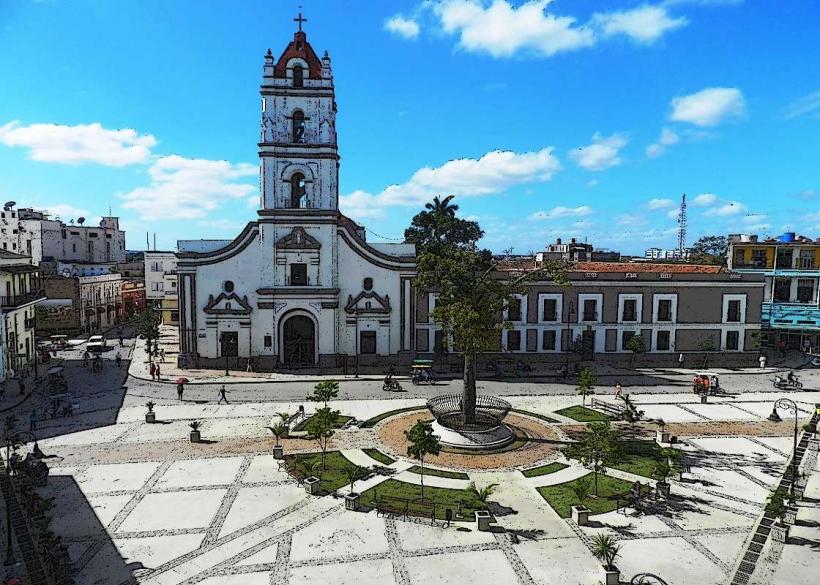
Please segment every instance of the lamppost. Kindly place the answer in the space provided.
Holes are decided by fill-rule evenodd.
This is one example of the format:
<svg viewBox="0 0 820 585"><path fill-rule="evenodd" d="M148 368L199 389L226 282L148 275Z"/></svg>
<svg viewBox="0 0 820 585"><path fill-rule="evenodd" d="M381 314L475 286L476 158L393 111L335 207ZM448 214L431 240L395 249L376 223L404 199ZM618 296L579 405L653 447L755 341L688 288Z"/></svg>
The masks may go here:
<svg viewBox="0 0 820 585"><path fill-rule="evenodd" d="M567 374L569 371L569 358L572 346L571 324L572 320L572 316L574 309L574 303L571 301L569 301L568 306L567 318L566 335L566 354L565 361Z"/></svg>
<svg viewBox="0 0 820 585"><path fill-rule="evenodd" d="M767 419L772 422L780 422L783 420L777 412L777 408L782 408L794 414L793 452L792 460L791 464L792 478L790 489L791 500L794 501L795 497L795 487L797 480L797 463L796 459L797 455L798 431L798 415L799 411L795 402L787 398L780 398L774 403L772 412Z"/></svg>
<svg viewBox="0 0 820 585"><path fill-rule="evenodd" d="M359 378L359 353L360 349L359 346L360 342L359 337L359 314L358 307L356 307L354 312L355 316L355 350L355 378Z"/></svg>

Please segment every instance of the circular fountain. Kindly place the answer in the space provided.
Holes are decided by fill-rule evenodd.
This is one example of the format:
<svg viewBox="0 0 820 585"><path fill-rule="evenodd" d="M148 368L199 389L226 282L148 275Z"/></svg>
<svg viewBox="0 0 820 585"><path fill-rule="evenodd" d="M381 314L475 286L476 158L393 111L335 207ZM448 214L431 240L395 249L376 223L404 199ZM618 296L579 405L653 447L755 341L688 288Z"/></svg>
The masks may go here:
<svg viewBox="0 0 820 585"><path fill-rule="evenodd" d="M473 421L467 423L462 406L462 394L448 394L434 397L427 401L427 407L435 419L432 425L434 433L439 436L440 443L446 447L475 451L500 449L515 441L515 432L503 422L511 408L511 404L497 397L488 395L478 395L476 399L475 416Z"/></svg>

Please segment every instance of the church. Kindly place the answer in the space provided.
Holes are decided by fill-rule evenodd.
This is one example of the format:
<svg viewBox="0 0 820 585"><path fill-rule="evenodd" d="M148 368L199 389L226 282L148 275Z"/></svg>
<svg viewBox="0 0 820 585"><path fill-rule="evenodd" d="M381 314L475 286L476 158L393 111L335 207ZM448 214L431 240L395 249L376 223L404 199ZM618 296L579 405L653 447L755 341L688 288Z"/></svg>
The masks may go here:
<svg viewBox="0 0 820 585"><path fill-rule="evenodd" d="M339 212L339 160L336 129L337 108L330 57L326 51L320 59L301 30L301 14L298 31L277 60L269 49L265 56L261 88L261 123L259 144L260 204L257 220L250 222L234 240L179 242L178 279L180 353L198 367L243 367L248 360L259 370L309 367L350 369L355 364L384 363L412 350L414 311L412 280L415 275L415 245L409 244L368 243L365 229Z"/></svg>

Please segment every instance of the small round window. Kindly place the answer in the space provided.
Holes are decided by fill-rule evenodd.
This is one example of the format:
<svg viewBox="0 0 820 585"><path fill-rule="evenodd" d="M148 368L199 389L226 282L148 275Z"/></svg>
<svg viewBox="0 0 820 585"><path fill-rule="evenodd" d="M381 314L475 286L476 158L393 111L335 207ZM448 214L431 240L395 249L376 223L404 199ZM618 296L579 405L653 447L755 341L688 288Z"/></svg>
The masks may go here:
<svg viewBox="0 0 820 585"><path fill-rule="evenodd" d="M373 287L373 279L368 277L364 279L363 286L366 291L370 291Z"/></svg>
<svg viewBox="0 0 820 585"><path fill-rule="evenodd" d="M234 283L231 281L225 281L223 286L226 293L231 293L234 291Z"/></svg>

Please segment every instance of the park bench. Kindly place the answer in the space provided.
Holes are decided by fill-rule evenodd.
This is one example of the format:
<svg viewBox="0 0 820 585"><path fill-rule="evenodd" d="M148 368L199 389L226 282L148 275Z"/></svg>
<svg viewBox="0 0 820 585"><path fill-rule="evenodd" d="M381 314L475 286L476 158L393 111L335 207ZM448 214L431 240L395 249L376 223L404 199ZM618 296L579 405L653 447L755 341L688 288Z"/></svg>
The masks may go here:
<svg viewBox="0 0 820 585"><path fill-rule="evenodd" d="M613 418L622 418L623 414L623 408L601 400L593 398L591 401L590 405L592 409L598 410Z"/></svg>

